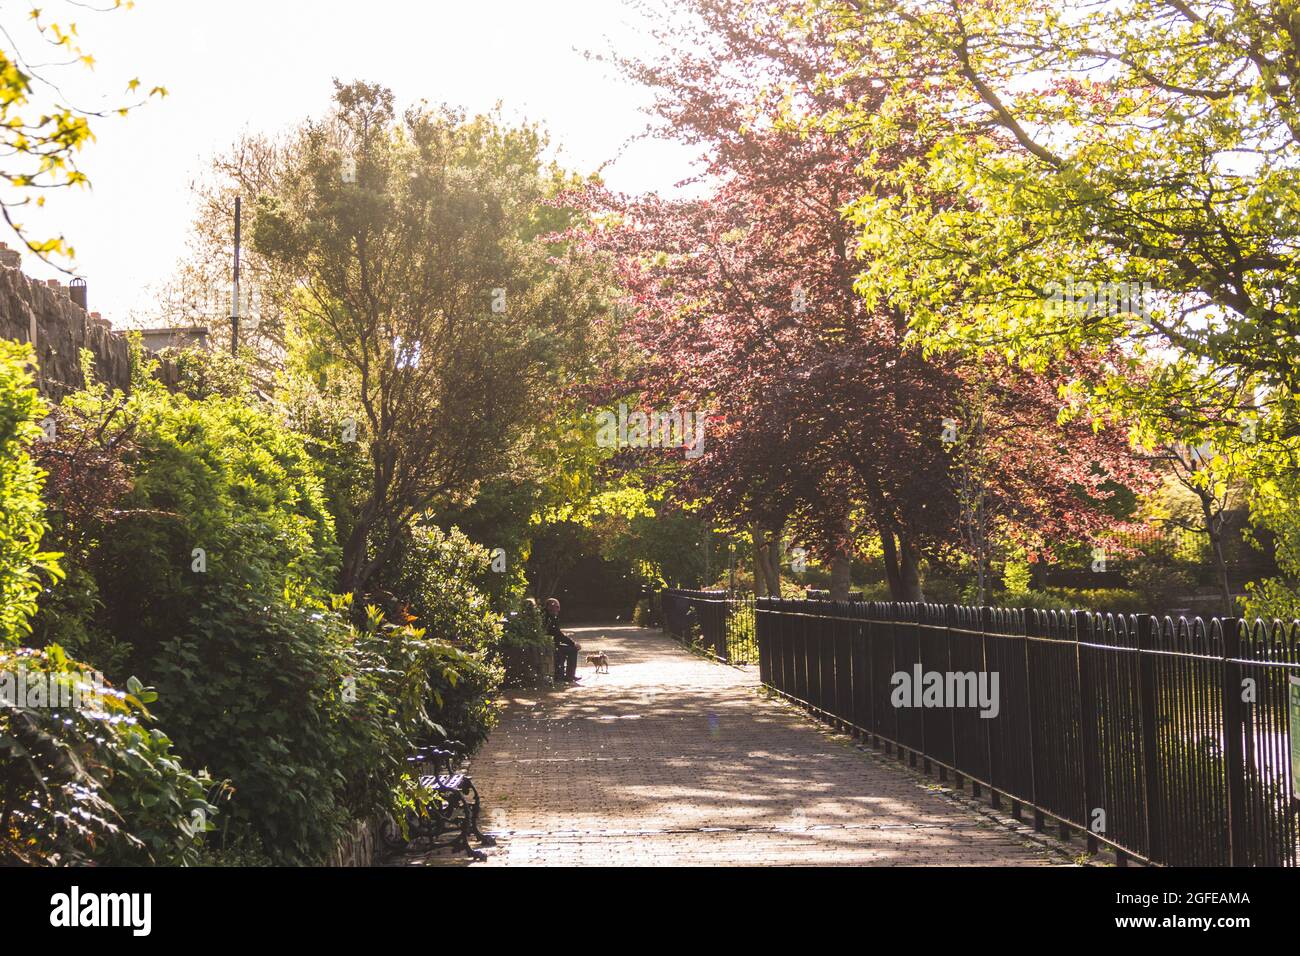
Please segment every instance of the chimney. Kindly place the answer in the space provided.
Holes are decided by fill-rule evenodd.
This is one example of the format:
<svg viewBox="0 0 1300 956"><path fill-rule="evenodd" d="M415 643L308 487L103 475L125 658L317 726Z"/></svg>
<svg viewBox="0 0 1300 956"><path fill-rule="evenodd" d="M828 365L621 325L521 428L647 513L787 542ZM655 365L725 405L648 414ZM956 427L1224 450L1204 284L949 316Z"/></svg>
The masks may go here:
<svg viewBox="0 0 1300 956"><path fill-rule="evenodd" d="M7 243L0 242L0 266L16 269L20 268L21 262L21 255L17 250L13 250L8 247Z"/></svg>
<svg viewBox="0 0 1300 956"><path fill-rule="evenodd" d="M69 282L68 291L71 301L80 307L84 311L88 311L88 292L86 280L80 277L75 277Z"/></svg>

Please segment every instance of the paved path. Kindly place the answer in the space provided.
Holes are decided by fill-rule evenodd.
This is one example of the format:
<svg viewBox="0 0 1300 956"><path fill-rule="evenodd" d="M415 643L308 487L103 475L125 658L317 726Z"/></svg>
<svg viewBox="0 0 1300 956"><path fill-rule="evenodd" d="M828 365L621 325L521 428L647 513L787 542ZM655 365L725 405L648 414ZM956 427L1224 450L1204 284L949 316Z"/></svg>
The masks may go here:
<svg viewBox="0 0 1300 956"><path fill-rule="evenodd" d="M581 685L550 691L515 691L499 726L470 768L485 803L485 829L499 838L485 865L737 864L1020 865L1069 863L1068 855L1050 840L1034 840L1027 829L1006 827L939 792L935 785L831 735L791 706L759 695L757 673L716 664L691 654L655 630L619 626L570 629L585 651L603 649L610 655L609 675L580 667ZM453 862L440 854L401 861L410 866Z"/></svg>

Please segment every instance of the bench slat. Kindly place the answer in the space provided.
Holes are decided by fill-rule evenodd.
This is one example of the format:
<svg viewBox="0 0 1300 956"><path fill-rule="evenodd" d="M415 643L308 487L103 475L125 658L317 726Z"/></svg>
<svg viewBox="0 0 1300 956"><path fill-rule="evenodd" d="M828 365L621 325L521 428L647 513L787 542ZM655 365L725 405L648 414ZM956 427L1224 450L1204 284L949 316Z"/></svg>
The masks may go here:
<svg viewBox="0 0 1300 956"><path fill-rule="evenodd" d="M419 778L421 785L437 790L452 790L459 791L465 779L465 775L461 773L447 775L424 775Z"/></svg>

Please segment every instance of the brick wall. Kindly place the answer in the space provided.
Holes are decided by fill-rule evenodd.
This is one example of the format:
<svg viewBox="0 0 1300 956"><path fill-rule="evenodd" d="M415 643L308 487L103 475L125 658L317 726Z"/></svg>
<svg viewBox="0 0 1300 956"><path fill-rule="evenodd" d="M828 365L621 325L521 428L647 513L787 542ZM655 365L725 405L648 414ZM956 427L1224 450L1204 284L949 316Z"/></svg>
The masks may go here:
<svg viewBox="0 0 1300 956"><path fill-rule="evenodd" d="M130 354L125 337L112 332L107 321L89 315L69 297L68 286L55 281L44 282L27 277L18 268L18 253L0 246L0 337L35 343L36 361L40 366L40 392L50 398L57 399L82 387L81 349L90 349L95 356L95 378L124 391L130 384L131 371Z"/></svg>
<svg viewBox="0 0 1300 956"><path fill-rule="evenodd" d="M129 348L125 336L112 332L108 322L94 313L89 314L70 298L67 285L54 280L44 282L27 277L19 268L20 254L0 244L0 338L34 343L39 367L39 386L43 395L56 400L84 385L80 363L81 348L89 349L95 357L96 379L126 391L130 378Z"/></svg>

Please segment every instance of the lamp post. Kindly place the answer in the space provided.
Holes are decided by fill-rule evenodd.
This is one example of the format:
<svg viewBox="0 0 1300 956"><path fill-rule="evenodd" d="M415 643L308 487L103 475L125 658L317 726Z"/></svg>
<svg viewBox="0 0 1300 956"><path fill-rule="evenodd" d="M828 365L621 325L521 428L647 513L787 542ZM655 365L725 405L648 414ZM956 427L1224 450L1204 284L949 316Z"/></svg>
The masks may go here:
<svg viewBox="0 0 1300 956"><path fill-rule="evenodd" d="M233 289L231 308L231 316L232 338L231 351L232 357L237 357L239 329L240 260L241 234L241 197L235 198L234 238Z"/></svg>

